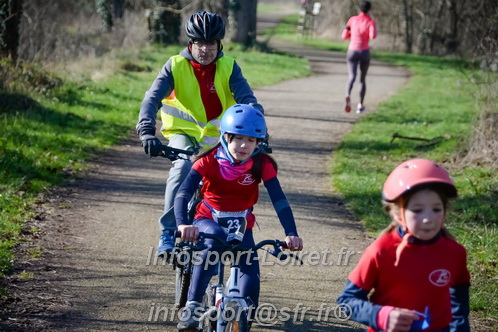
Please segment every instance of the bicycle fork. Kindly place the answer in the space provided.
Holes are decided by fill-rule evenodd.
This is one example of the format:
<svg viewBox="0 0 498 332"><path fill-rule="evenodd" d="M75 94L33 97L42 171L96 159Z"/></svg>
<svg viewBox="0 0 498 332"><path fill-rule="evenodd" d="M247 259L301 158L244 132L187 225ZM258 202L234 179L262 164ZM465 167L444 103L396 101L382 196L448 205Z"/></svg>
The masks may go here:
<svg viewBox="0 0 498 332"><path fill-rule="evenodd" d="M239 265L234 264L230 268L230 275L224 292L218 288L216 294L223 297L220 299L216 298L216 304L219 305L219 316L217 322L217 327L216 331L224 331L226 325L231 321L240 322L242 319L247 325L248 314L249 308L248 303L248 299L241 296L241 291L239 283L239 278L241 273Z"/></svg>

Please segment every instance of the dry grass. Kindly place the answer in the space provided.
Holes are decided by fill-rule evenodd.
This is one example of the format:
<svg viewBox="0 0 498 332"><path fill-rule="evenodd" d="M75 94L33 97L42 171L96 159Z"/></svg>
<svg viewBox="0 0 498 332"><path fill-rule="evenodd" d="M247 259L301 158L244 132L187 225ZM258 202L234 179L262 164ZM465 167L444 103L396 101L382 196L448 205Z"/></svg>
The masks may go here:
<svg viewBox="0 0 498 332"><path fill-rule="evenodd" d="M463 165L476 165L489 166L493 168L498 167L498 107L498 84L496 81L482 88L484 96L481 106L481 111L475 122L473 134L468 145L469 147L461 156L459 162Z"/></svg>
<svg viewBox="0 0 498 332"><path fill-rule="evenodd" d="M33 1L25 6L23 18L21 24L21 32L19 50L19 57L24 60L36 60L46 63L73 61L86 57L99 57L115 49L140 47L148 42L148 31L144 10L126 11L122 19L115 19L112 31L108 33L104 32L99 17L92 7L78 2L63 2L56 0L46 2L40 1Z"/></svg>

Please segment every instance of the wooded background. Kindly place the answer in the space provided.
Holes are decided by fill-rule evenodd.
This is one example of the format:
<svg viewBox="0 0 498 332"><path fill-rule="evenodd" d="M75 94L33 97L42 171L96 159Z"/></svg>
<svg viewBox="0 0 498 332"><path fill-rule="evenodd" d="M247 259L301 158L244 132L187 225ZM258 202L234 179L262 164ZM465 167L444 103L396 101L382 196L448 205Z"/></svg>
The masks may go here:
<svg viewBox="0 0 498 332"><path fill-rule="evenodd" d="M256 13L258 0L45 0L0 0L0 56L31 61L61 61L81 56L92 55L98 56L118 47L138 47L150 42L169 44L186 43L182 24L192 13L202 9L218 13L223 17L228 27L226 40L250 46L254 43L256 35ZM467 58L472 57L483 57L487 66L497 62L498 20L498 0L372 0L371 16L377 21L379 36L374 45L376 49L428 55L455 55ZM341 31L348 18L358 13L358 0L322 0L320 14L317 18L317 36L338 40ZM285 3L298 9L300 0L259 0L265 3ZM312 4L316 1L307 0Z"/></svg>
<svg viewBox="0 0 498 332"><path fill-rule="evenodd" d="M393 51L439 56L453 54L465 57L481 56L497 50L496 45L498 38L498 1L492 0L372 0L372 9L370 13L377 23L379 37L386 42L383 47ZM358 13L357 5L358 1L324 0L324 16L319 27L322 34L334 30L329 28L334 26L341 30L349 17ZM343 25L337 26L339 22Z"/></svg>

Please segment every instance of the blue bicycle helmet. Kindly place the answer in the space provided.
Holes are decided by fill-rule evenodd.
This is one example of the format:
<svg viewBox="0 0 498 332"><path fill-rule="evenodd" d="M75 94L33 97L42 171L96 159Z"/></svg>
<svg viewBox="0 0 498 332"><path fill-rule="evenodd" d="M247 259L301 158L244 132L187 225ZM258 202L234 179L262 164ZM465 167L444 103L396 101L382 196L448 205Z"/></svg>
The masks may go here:
<svg viewBox="0 0 498 332"><path fill-rule="evenodd" d="M249 136L262 140L266 138L266 122L263 114L251 105L237 104L227 109L221 120L220 129L221 137L226 133Z"/></svg>
<svg viewBox="0 0 498 332"><path fill-rule="evenodd" d="M250 105L240 104L236 104L226 110L221 120L220 127L220 134L221 132L220 142L227 152L227 156L232 165L236 162L228 151L228 144L224 136L226 133L231 134L248 136L256 138L262 142L266 137L267 130L266 123L264 116L259 110ZM258 144L258 146L252 154L251 157L261 152L264 148L262 144ZM240 164L242 164L248 161L250 159L247 159Z"/></svg>

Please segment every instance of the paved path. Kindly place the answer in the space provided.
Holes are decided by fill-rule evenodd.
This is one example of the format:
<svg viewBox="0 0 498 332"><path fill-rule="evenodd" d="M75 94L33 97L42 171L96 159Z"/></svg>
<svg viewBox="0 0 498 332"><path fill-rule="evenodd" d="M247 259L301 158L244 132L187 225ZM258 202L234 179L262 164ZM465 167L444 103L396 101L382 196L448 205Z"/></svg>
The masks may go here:
<svg viewBox="0 0 498 332"><path fill-rule="evenodd" d="M158 236L158 229L155 221L161 212L163 190L169 164L167 160L146 158L136 138L114 147L94 165L93 171L70 186L47 218L51 233L46 235L56 239L45 247L51 259L37 275L37 282L50 284L60 300L47 302L53 314L50 318L34 314L34 320L52 322L47 330L68 331L175 331L176 319L164 318L165 308L171 312L174 295L174 274L170 267L150 260L150 252L154 250ZM360 331L354 324L334 319L334 314L335 300L346 281L347 275L368 243L358 220L348 212L341 197L331 190L330 164L334 150L360 115L343 113L343 102L346 73L344 54L273 43L275 47L304 56L311 61L315 75L254 90L257 96L265 107L274 150L274 157L280 165L279 178L293 208L306 251L319 253L319 258L307 259L305 266L262 266L261 274L262 286L260 303L272 303L280 312L272 327L255 326L254 331ZM367 114L374 111L377 103L385 99L407 81L405 70L374 62L368 75ZM260 229L255 231L256 240L284 237L282 231L263 186L260 205L256 208ZM285 312L291 316L285 320Z"/></svg>

